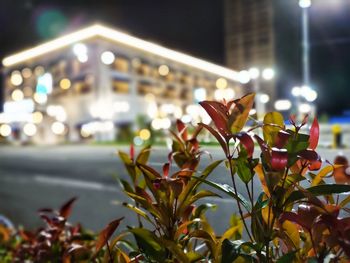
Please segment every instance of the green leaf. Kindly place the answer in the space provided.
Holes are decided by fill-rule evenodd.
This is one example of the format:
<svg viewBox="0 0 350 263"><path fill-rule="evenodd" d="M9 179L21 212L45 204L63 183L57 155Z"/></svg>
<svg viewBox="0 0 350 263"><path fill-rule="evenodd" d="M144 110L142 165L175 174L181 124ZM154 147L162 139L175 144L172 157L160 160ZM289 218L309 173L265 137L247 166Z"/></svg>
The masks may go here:
<svg viewBox="0 0 350 263"><path fill-rule="evenodd" d="M217 197L221 198L221 196L208 190L202 190L200 191L191 197L188 203L185 204L188 205L189 205L197 201L202 198L207 197Z"/></svg>
<svg viewBox="0 0 350 263"><path fill-rule="evenodd" d="M305 189L305 191L307 191L313 195L316 196L325 195L338 194L343 193L350 192L350 185L336 184L326 184L322 185L319 185L315 186ZM296 201L301 199L306 198L306 196L304 192L299 190L291 193L287 200L286 199L286 204L292 203Z"/></svg>
<svg viewBox="0 0 350 263"><path fill-rule="evenodd" d="M239 158L235 160L235 164L237 168L237 173L240 178L245 184L249 183L252 179L254 175L249 167L250 166L246 158Z"/></svg>
<svg viewBox="0 0 350 263"><path fill-rule="evenodd" d="M149 217L146 212L135 206L130 204L124 203L123 204L123 205L136 213L144 218L148 221L152 223L153 223L151 219Z"/></svg>
<svg viewBox="0 0 350 263"><path fill-rule="evenodd" d="M160 240L150 231L146 229L142 228L134 228L128 230L133 234L138 245L142 252L144 253L150 258L157 261L158 262L165 262L166 256L166 250L161 244Z"/></svg>
<svg viewBox="0 0 350 263"><path fill-rule="evenodd" d="M214 211L216 210L217 206L216 204L206 203L204 204L202 204L198 206L195 210L193 217L196 218L200 218L202 214L206 212L209 208L210 209Z"/></svg>
<svg viewBox="0 0 350 263"><path fill-rule="evenodd" d="M148 161L150 155L151 149L151 148L152 147L148 146L144 148L143 148L140 152L138 156L137 155L136 163L142 164L146 164Z"/></svg>
<svg viewBox="0 0 350 263"><path fill-rule="evenodd" d="M277 263L287 263L294 262L296 259L296 255L297 251L292 251L284 255L277 260Z"/></svg>
<svg viewBox="0 0 350 263"><path fill-rule="evenodd" d="M238 258L239 254L239 249L236 244L235 244L227 239L225 239L222 243L222 258L221 263L231 263L236 259Z"/></svg>
<svg viewBox="0 0 350 263"><path fill-rule="evenodd" d="M232 197L241 203L249 213L251 210L250 204L249 203L241 194L237 193L237 195L235 194L234 189L230 186L226 184L223 184L217 183L203 179L202 178L193 176L192 178L194 178L205 183L206 184L213 187L218 190Z"/></svg>

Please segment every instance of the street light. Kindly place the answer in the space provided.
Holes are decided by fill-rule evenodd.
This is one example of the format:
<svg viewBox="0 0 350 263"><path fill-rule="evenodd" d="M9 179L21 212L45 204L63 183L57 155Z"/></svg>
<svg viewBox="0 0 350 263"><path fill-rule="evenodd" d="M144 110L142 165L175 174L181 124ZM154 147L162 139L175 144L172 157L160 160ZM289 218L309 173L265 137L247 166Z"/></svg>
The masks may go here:
<svg viewBox="0 0 350 263"><path fill-rule="evenodd" d="M275 71L271 68L267 68L260 70L259 68L253 67L247 71L249 75L249 80L250 78L253 82L253 87L254 91L256 94L255 101L255 105L258 119L262 119L265 113L266 109L266 104L270 99L268 95L266 94L261 93L261 89L260 84L261 86L261 80L265 80L268 81L273 79L275 75Z"/></svg>

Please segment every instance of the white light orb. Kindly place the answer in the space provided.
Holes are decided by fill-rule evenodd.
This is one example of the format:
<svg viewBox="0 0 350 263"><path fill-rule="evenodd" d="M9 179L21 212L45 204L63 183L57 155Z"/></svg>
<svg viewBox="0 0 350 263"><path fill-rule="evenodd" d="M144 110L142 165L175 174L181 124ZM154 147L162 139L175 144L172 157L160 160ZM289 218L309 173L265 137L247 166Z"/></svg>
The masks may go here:
<svg viewBox="0 0 350 263"><path fill-rule="evenodd" d="M30 137L34 136L36 134L37 130L36 125L32 123L28 123L24 125L23 130L24 134Z"/></svg>
<svg viewBox="0 0 350 263"><path fill-rule="evenodd" d="M82 63L86 63L88 60L88 55L87 54L84 54L77 56L78 61Z"/></svg>
<svg viewBox="0 0 350 263"><path fill-rule="evenodd" d="M8 137L11 134L12 130L11 126L7 124L2 124L0 127L0 135L4 137Z"/></svg>
<svg viewBox="0 0 350 263"><path fill-rule="evenodd" d="M297 87L293 87L291 91L292 95L295 97L301 96L302 94L302 89L300 87L296 86Z"/></svg>
<svg viewBox="0 0 350 263"><path fill-rule="evenodd" d="M51 129L54 134L58 135L62 135L65 131L65 125L61 122L55 122L51 125Z"/></svg>
<svg viewBox="0 0 350 263"><path fill-rule="evenodd" d="M242 70L244 71L240 71L238 74L238 78L240 83L245 84L249 82L251 78L250 79L250 75L248 71L246 70Z"/></svg>
<svg viewBox="0 0 350 263"><path fill-rule="evenodd" d="M73 53L78 57L82 55L86 55L88 51L87 47L86 45L81 43L78 43L73 46Z"/></svg>
<svg viewBox="0 0 350 263"><path fill-rule="evenodd" d="M270 99L269 95L267 94L260 94L259 97L260 102L264 104L268 103Z"/></svg>
<svg viewBox="0 0 350 263"><path fill-rule="evenodd" d="M16 89L12 92L11 96L14 101L18 101L23 100L24 96L23 92L21 90L17 89Z"/></svg>
<svg viewBox="0 0 350 263"><path fill-rule="evenodd" d="M47 95L42 93L35 93L33 97L34 97L34 101L38 103L39 104L45 104L47 101Z"/></svg>
<svg viewBox="0 0 350 263"><path fill-rule="evenodd" d="M305 114L310 112L311 110L311 105L306 103L302 103L304 104L300 104L298 109L300 112Z"/></svg>
<svg viewBox="0 0 350 263"><path fill-rule="evenodd" d="M274 105L276 110L281 111L285 111L290 109L292 105L290 100L277 100Z"/></svg>
<svg viewBox="0 0 350 263"><path fill-rule="evenodd" d="M207 93L205 88L198 88L194 90L194 97L197 102L203 101L206 100Z"/></svg>
<svg viewBox="0 0 350 263"><path fill-rule="evenodd" d="M256 79L260 76L260 72L258 68L250 68L249 70L250 78L252 79Z"/></svg>
<svg viewBox="0 0 350 263"><path fill-rule="evenodd" d="M102 63L104 63L106 65L111 65L115 60L115 56L113 52L109 51L104 51L101 55L101 59Z"/></svg>
<svg viewBox="0 0 350 263"><path fill-rule="evenodd" d="M275 76L275 71L271 68L268 68L264 69L262 73L262 77L266 80L270 80L274 78Z"/></svg>
<svg viewBox="0 0 350 263"><path fill-rule="evenodd" d="M38 66L34 69L34 73L36 76L40 76L44 74L45 72L45 71L44 67L40 66Z"/></svg>
<svg viewBox="0 0 350 263"><path fill-rule="evenodd" d="M302 8L309 8L311 5L311 0L299 0L299 6Z"/></svg>
<svg viewBox="0 0 350 263"><path fill-rule="evenodd" d="M309 102L312 102L316 100L318 96L317 92L315 90L311 89L309 89L304 95L305 99Z"/></svg>
<svg viewBox="0 0 350 263"><path fill-rule="evenodd" d="M135 136L133 140L134 144L134 145L139 146L141 146L143 143L142 137L141 139L140 136Z"/></svg>
<svg viewBox="0 0 350 263"><path fill-rule="evenodd" d="M20 72L16 70L11 73L10 80L12 84L12 85L16 86L20 86L23 82L23 80L22 76Z"/></svg>

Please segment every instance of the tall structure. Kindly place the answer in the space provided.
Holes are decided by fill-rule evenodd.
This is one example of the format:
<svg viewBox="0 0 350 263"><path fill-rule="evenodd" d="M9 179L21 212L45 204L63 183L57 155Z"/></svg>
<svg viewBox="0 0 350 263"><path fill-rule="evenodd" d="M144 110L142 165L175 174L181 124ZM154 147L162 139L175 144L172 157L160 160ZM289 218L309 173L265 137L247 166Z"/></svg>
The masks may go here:
<svg viewBox="0 0 350 263"><path fill-rule="evenodd" d="M225 16L225 35L226 65L230 68L237 70L247 70L251 68L257 68L261 70L268 68L276 68L275 43L274 16L274 11L273 0L225 0L224 4ZM275 80L263 81L259 82L259 89L269 95L273 101L275 97Z"/></svg>
<svg viewBox="0 0 350 263"><path fill-rule="evenodd" d="M175 118L181 118L185 122L198 122L208 118L198 105L198 101L209 99L229 99L244 94L239 83L238 73L229 69L158 45L101 25L93 25L7 57L3 61L4 84L5 88L4 95L5 100L4 113L0 114L0 137L8 137L14 140L44 142L75 141L93 138L100 140L113 140L123 127L128 126L136 132L133 126L136 116L145 115L147 121L155 130L168 129Z"/></svg>

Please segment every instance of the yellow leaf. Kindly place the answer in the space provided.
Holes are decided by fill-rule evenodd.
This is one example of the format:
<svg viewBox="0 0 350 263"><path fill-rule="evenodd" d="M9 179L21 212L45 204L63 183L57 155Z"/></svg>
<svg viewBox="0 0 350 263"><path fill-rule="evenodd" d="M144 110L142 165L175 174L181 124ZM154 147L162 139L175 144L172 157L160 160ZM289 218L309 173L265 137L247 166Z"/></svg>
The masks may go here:
<svg viewBox="0 0 350 263"><path fill-rule="evenodd" d="M296 249L297 247L297 250L300 246L300 236L297 225L287 220L284 222L282 226L285 231L285 232L293 243Z"/></svg>
<svg viewBox="0 0 350 263"><path fill-rule="evenodd" d="M233 109L228 121L228 126L230 129L232 133L236 133L240 132L243 128L249 116L249 113L252 108L254 103L255 93L250 93L238 100L238 101Z"/></svg>
<svg viewBox="0 0 350 263"><path fill-rule="evenodd" d="M263 122L264 123L263 130L263 135L264 139L270 146L274 146L273 144L277 135L278 132L285 127L284 123L284 119L282 115L278 112L270 112L265 115Z"/></svg>
<svg viewBox="0 0 350 263"><path fill-rule="evenodd" d="M259 163L254 169L254 170L257 174L261 182L263 190L268 197L270 197L270 195L266 182L263 170L263 168L261 163Z"/></svg>
<svg viewBox="0 0 350 263"><path fill-rule="evenodd" d="M328 166L327 166L322 169L321 170L313 180L312 182L312 186L314 186L318 185L325 176L334 171L332 170L336 168L343 166L342 165L338 165L330 166L332 165Z"/></svg>

